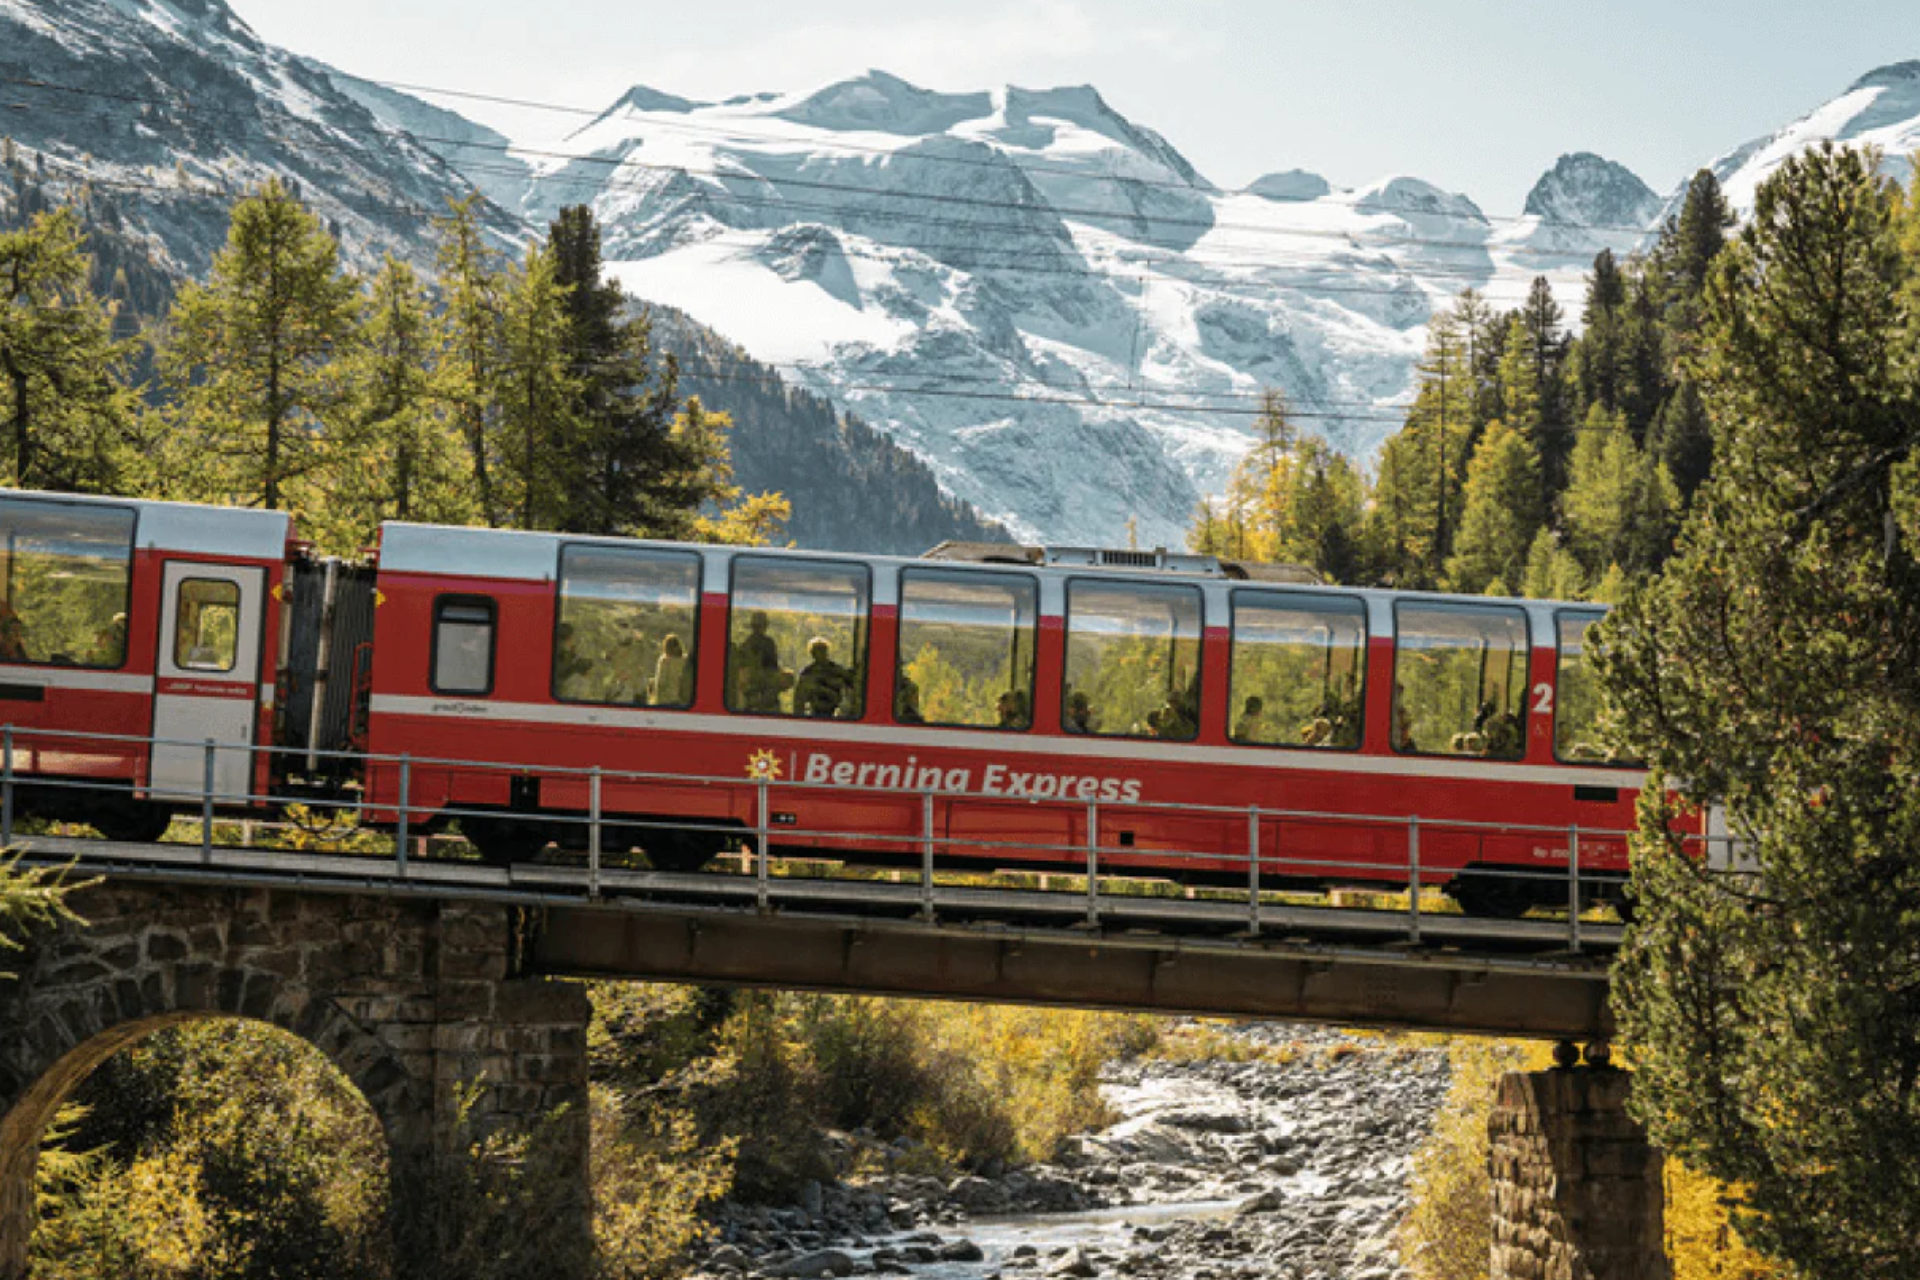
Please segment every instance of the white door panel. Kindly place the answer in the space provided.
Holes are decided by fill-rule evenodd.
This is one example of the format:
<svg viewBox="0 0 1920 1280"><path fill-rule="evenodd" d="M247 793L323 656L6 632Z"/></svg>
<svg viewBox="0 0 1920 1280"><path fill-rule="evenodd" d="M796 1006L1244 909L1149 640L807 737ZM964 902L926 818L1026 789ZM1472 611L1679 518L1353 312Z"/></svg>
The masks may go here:
<svg viewBox="0 0 1920 1280"><path fill-rule="evenodd" d="M155 798L199 801L205 792L207 771L206 741L215 742L213 786L217 802L238 804L249 791L253 772L252 746L259 707L260 636L265 572L262 568L175 562L164 565L162 614L156 668L154 737L167 741L154 748L150 785Z"/></svg>

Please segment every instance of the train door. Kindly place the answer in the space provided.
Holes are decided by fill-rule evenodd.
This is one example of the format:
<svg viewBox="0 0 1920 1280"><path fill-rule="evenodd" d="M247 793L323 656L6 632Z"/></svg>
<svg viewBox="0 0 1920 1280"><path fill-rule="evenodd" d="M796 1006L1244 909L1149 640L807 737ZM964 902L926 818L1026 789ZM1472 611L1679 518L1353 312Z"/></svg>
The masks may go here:
<svg viewBox="0 0 1920 1280"><path fill-rule="evenodd" d="M225 749L252 747L258 718L260 658L265 572L263 568L170 561L164 567L153 734L160 742L153 750L150 787L157 798L197 799L205 792L208 740ZM252 773L252 754L243 748L215 751L214 786L216 795L230 802L248 794Z"/></svg>

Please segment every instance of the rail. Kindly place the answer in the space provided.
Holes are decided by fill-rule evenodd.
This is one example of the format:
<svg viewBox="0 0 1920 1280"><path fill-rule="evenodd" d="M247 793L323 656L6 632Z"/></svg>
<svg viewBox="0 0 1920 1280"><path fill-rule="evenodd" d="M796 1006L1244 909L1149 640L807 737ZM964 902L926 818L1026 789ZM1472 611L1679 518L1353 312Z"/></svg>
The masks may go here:
<svg viewBox="0 0 1920 1280"><path fill-rule="evenodd" d="M584 860L584 867L515 868L506 883L597 900L609 894L670 893L748 902L762 914L787 904L856 898L932 921L943 912L1071 915L1090 932L1171 921L1252 939L1319 928L1355 931L1417 948L1467 938L1506 938L1558 946L1571 955L1619 940L1619 926L1591 916L1608 878L1583 866L1582 841L1626 842L1634 833L1619 829L1247 806L1221 806L1172 801L1019 796L983 790L845 785L771 776L732 777L202 741L10 725L0 726L0 847L14 846L20 791L72 789L145 800L156 788L125 777L47 776L47 755L81 756L70 744L92 744L94 758L144 756L161 747L200 752L199 787L191 792L168 784L155 804L198 810L200 865L216 865L216 822L236 810L303 805L312 813L392 810L392 859L356 858L392 882L448 883L448 875L421 866L424 829L458 819L525 823ZM413 802L412 783L421 768L583 782L586 810L531 812ZM220 764L234 753L246 755L250 779L260 757L292 757L310 769L322 758L393 769L397 785L394 803L344 795L222 789ZM752 792L752 822L640 817L604 811L605 788L614 783L653 783ZM887 798L918 813L918 829L880 832L804 827L781 821L775 799L807 793ZM1118 815L1158 812L1218 819L1244 833L1233 848L1148 848L1104 842ZM640 873L617 857L650 832L736 843L743 849L734 874ZM950 832L956 805L1028 806L1081 825L1079 841L1001 840ZM1438 867L1421 856L1439 832L1546 838L1534 856L1563 866ZM1402 852L1390 858L1332 857L1283 845L1287 823L1338 824L1389 834ZM1428 895L1456 880L1512 890L1509 903L1557 903L1558 921L1465 917ZM864 847L915 860L912 883L806 874L812 864L855 861ZM1351 881L1389 904L1359 910L1303 903L1303 883ZM1182 863L1211 873L1217 882L1176 897ZM1733 842L1729 836L1680 833L1689 846ZM996 874L976 875L980 863L1006 856L1010 865ZM947 805L949 832L939 830L938 812ZM23 773L23 756L39 767Z"/></svg>

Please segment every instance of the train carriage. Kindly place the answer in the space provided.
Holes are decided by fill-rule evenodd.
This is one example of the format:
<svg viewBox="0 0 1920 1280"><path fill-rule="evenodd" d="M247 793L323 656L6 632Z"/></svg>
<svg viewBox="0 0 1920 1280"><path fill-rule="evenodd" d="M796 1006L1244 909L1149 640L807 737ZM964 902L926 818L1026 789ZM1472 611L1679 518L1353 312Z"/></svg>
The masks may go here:
<svg viewBox="0 0 1920 1280"><path fill-rule="evenodd" d="M943 865L1073 869L1096 843L1109 870L1245 883L1254 848L1262 884L1407 884L1411 853L1425 883L1447 885L1471 911L1510 912L1564 896L1564 872L1576 843L1582 873L1606 894L1624 877L1626 848L1615 833L1630 829L1642 770L1609 758L1595 731L1596 692L1581 647L1596 606L1335 588L1260 568L1163 553L958 546L916 560L389 523L369 565L317 558L295 540L284 514L11 493L0 497L7 569L0 627L0 717L11 720L17 777L67 784L31 792L28 808L91 820L108 835L148 839L172 803L201 802L210 760L221 808L347 793L377 826L406 818L414 831L452 821L491 859L512 862L578 836L590 808L607 818L612 847L640 846L657 867L692 870L766 820L776 848L856 861L919 860L932 842ZM113 743L34 736L35 728L114 736Z"/></svg>

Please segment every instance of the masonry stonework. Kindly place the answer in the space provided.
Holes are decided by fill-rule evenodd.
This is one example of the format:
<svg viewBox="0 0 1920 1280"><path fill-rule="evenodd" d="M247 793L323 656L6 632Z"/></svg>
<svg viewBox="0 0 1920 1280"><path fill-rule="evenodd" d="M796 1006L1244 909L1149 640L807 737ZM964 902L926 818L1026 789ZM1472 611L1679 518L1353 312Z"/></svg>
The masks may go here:
<svg viewBox="0 0 1920 1280"><path fill-rule="evenodd" d="M0 982L0 1280L21 1280L33 1226L33 1177L45 1125L76 1084L112 1054L160 1028L195 1019L237 1017L273 1024L315 1045L355 1084L381 1123L389 1146L393 1204L431 1207L435 1160L480 1134L543 1132L566 1152L580 1212L555 1230L578 1234L590 1231L587 1171L586 995L577 985L518 977L518 915L506 907L328 894L116 882L83 889L69 900L83 922L32 936L26 952L6 957L15 980ZM433 1239L427 1223L395 1222L395 1242ZM403 1272L429 1260L399 1257Z"/></svg>
<svg viewBox="0 0 1920 1280"><path fill-rule="evenodd" d="M1662 1161L1626 1108L1631 1076L1619 1070L1582 1068L1507 1075L1500 1081L1489 1123L1493 1226L1490 1280L1668 1280L1671 1271L1664 1251Z"/></svg>

